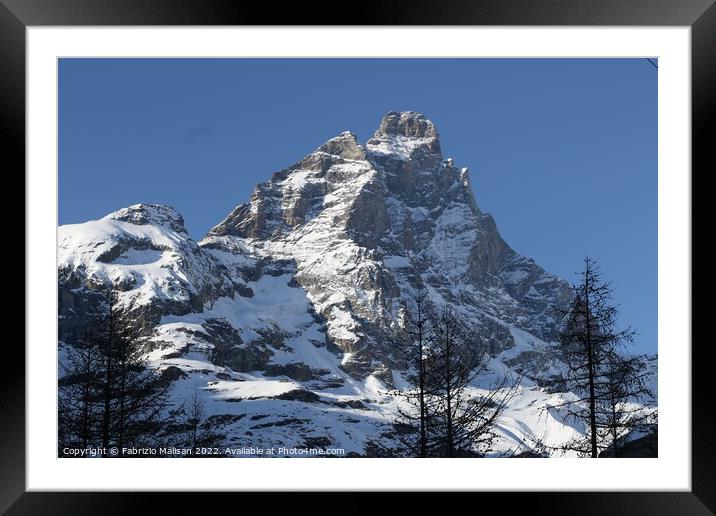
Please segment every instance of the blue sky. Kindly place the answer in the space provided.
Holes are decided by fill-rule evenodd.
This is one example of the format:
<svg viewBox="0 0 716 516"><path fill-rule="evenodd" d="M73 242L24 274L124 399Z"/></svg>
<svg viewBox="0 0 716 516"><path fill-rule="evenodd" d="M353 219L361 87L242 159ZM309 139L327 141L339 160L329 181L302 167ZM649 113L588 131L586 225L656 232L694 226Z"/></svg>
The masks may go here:
<svg viewBox="0 0 716 516"><path fill-rule="evenodd" d="M623 321L638 331L636 350L656 352L657 332L657 69L643 59L61 59L59 69L59 224L83 222L137 202L169 204L183 214L190 234L198 240L236 205L247 200L254 186L314 150L319 144L347 129L366 141L387 111L413 110L425 113L437 125L444 155L460 166L468 166L479 207L494 216L502 236L518 252L531 257L549 271L574 282L586 253L599 260L606 278L613 282Z"/></svg>

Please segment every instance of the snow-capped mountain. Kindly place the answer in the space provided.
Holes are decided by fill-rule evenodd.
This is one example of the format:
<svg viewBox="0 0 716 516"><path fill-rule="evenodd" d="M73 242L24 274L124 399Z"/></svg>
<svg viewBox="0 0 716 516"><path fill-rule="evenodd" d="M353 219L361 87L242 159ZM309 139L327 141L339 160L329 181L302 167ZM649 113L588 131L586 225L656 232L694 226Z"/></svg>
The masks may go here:
<svg viewBox="0 0 716 516"><path fill-rule="evenodd" d="M570 394L549 393L535 381L559 370L559 361L547 348L556 339L562 312L570 298L569 285L511 249L500 236L493 218L477 208L467 171L443 156L434 123L417 112L387 113L373 137L363 144L346 131L256 187L249 201L239 205L198 243L189 238L180 215L170 207L148 204L129 206L96 221L59 227L59 268L60 346L71 345L92 314L93 297L99 286L112 285L119 293L116 306L145 345L148 359L172 375L174 400L179 403L198 392L206 402L211 418L232 443L244 444L260 440L263 446L339 447L357 455L377 455L390 448L397 401L386 392L404 384L389 345L405 302L422 285L436 304L449 303L492 346L491 375L522 375L516 396L501 419L497 453L521 446L525 440L559 443L582 431L564 423L560 408L546 409ZM490 378L483 378L476 391L490 384Z"/></svg>

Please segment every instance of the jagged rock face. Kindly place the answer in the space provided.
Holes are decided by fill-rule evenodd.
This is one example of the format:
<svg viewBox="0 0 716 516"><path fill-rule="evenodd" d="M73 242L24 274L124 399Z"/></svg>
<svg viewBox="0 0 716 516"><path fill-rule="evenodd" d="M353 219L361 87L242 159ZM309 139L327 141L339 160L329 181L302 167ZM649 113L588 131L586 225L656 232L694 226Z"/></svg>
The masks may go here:
<svg viewBox="0 0 716 516"><path fill-rule="evenodd" d="M439 136L432 122L419 113L407 112L386 114L372 138L363 146L348 131L326 142L314 152L257 187L249 203L238 206L225 220L212 229L200 245L219 250L243 249L244 255L288 259L295 263L297 280L318 312L326 318L328 338L347 354L362 350L362 363L371 362L380 337L389 332L403 300L413 294L418 282L428 287L436 303L449 302L478 327L497 353L514 343L508 326L516 325L547 341L555 339L560 312L569 299L569 285L546 272L529 259L517 255L502 239L491 216L480 211L475 202L466 168L458 168L441 154Z"/></svg>
<svg viewBox="0 0 716 516"><path fill-rule="evenodd" d="M266 446L302 446L312 442L336 445L358 455L389 446L397 404L385 392L401 379L390 342L406 302L419 286L425 286L435 304L447 303L477 330L502 368L533 377L558 374L559 360L548 352L547 342L555 340L562 309L569 302L569 285L513 251L502 239L491 216L478 210L466 171L442 156L438 133L432 122L417 112L387 113L374 135L363 145L347 131L318 147L316 151L257 186L249 201L238 206L198 243L188 237L181 216L169 207L143 204L122 209L96 221L59 227L58 257L60 341L72 346L93 319L101 319L98 301L109 286L119 294L114 308L144 342L148 360L172 375L177 405L187 401L181 393L199 392L210 405L211 416L234 441L258 434ZM526 382L523 406L517 403L515 415L547 401Z"/></svg>

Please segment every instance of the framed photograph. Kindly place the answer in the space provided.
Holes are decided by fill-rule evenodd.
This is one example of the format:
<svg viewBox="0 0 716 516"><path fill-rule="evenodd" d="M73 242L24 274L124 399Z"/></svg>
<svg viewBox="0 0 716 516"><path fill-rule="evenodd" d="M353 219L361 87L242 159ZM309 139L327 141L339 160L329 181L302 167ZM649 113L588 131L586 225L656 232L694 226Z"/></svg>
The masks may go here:
<svg viewBox="0 0 716 516"><path fill-rule="evenodd" d="M352 6L353 17L316 17L306 5L275 13L230 2L151 2L140 5L76 1L5 2L0 6L4 135L26 178L25 349L7 344L10 371L4 376L0 508L9 514L74 513L80 505L92 513L127 513L160 496L168 511L193 511L183 493L282 491L350 491L358 506L364 491L466 491L496 498L508 490L526 510L547 513L713 514L713 414L705 350L692 345L692 170L708 160L706 130L712 119L716 12L712 2L458 2Z"/></svg>

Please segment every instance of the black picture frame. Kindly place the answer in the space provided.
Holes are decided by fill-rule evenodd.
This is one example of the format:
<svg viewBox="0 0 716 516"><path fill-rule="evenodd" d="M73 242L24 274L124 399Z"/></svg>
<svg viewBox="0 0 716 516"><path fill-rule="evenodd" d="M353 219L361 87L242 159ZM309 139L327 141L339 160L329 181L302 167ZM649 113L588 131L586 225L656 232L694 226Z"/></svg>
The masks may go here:
<svg viewBox="0 0 716 516"><path fill-rule="evenodd" d="M28 26L129 25L388 25L463 25L690 26L692 47L692 180L714 172L713 144L709 138L715 117L716 81L716 7L713 0L459 0L394 2L366 0L351 6L350 14L318 4L283 3L278 7L268 3L253 3L235 0L0 0L0 126L7 174L25 169L25 31ZM190 496L186 493L138 493L25 492L25 359L22 347L5 339L2 362L14 364L0 373L0 512L11 515L34 514L121 514L150 509L161 497L162 513L193 513L196 502L206 510L208 499L217 510L226 503L269 504L273 510L278 502L261 494L203 493ZM536 514L713 514L716 509L716 440L713 436L715 406L710 383L709 340L692 345L692 488L691 492L487 493L471 494L481 504L503 504L511 510L521 510ZM339 507L305 493L293 493L285 504L312 512L323 509L360 511L375 510L374 501L362 493L342 494ZM405 504L423 504L423 496L405 497ZM33 273L25 266L25 278ZM702 219L692 216L695 225Z"/></svg>

